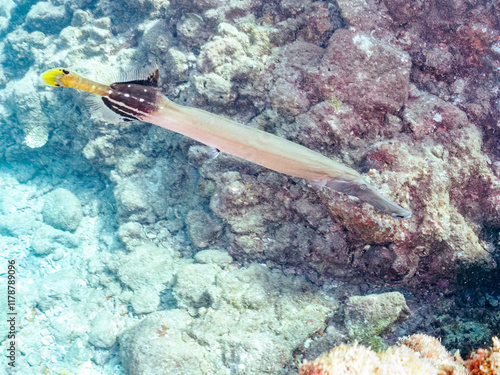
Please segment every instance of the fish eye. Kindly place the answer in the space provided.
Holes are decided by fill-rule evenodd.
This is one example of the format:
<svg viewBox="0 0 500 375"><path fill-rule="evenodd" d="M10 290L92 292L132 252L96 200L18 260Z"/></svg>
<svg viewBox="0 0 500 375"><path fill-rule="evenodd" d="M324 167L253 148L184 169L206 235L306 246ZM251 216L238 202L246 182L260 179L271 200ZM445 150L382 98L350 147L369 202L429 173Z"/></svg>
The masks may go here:
<svg viewBox="0 0 500 375"><path fill-rule="evenodd" d="M70 74L70 71L66 69L63 69L62 72L66 75Z"/></svg>

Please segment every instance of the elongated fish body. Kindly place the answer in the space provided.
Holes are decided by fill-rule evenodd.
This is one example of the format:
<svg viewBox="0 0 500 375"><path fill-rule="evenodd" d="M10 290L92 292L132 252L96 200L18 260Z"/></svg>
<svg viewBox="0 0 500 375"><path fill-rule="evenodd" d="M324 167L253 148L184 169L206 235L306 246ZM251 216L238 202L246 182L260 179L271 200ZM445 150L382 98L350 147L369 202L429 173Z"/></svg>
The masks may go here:
<svg viewBox="0 0 500 375"><path fill-rule="evenodd" d="M275 135L199 109L184 106L174 103L162 94L157 86L158 80L158 70L144 79L137 79L126 82L119 82L106 86L83 78L65 69L56 69L46 72L42 77L46 83L53 86L71 87L100 95L105 105L125 121L135 119L150 123L184 135L224 152L241 158L278 172L310 181L356 197L370 204L384 213L397 218L410 218L412 213L389 200L380 194L353 169L332 160L310 149Z"/></svg>

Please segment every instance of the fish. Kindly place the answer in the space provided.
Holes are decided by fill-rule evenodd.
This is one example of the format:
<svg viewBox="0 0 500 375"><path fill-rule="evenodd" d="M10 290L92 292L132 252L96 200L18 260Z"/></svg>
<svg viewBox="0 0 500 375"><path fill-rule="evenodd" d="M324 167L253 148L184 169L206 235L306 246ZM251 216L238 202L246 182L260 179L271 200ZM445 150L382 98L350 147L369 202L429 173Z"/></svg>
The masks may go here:
<svg viewBox="0 0 500 375"><path fill-rule="evenodd" d="M203 17L198 14L194 13L185 13L186 16L190 18L190 19L199 23L204 23L204 21Z"/></svg>
<svg viewBox="0 0 500 375"><path fill-rule="evenodd" d="M137 120L149 123L189 137L217 150L243 159L283 174L304 179L321 188L326 187L358 198L374 207L381 212L394 218L407 219L412 216L412 211L405 209L382 195L355 170L306 147L286 139L250 126L242 124L222 116L193 107L185 106L175 103L162 94L159 85L159 70L155 69L143 77L134 76L125 81L119 81L108 85L89 80L66 68L56 68L43 73L41 78L49 86L73 88L100 96L105 107L111 110L118 121L128 121Z"/></svg>

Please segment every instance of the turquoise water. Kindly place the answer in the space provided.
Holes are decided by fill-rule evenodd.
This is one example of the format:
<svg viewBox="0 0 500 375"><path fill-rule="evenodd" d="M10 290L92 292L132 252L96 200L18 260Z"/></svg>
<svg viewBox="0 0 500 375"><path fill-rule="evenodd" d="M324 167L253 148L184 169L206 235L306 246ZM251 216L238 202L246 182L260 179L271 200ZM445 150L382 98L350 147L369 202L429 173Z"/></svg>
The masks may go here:
<svg viewBox="0 0 500 375"><path fill-rule="evenodd" d="M387 0L378 5L345 1L198 1L129 0L122 2L85 0L41 2L4 0L0 5L0 151L1 358L0 374L298 374L301 361L310 360L342 343L360 342L377 350L396 344L399 337L422 332L439 338L450 352L490 346L492 336L498 335L498 284L499 182L498 153L500 37L498 4L487 1L476 4L418 4L409 9ZM177 104L206 111L197 122L219 115L298 143L343 165L335 178L343 182L359 172L377 193L414 214L408 219L396 219L361 201L368 185L334 192L338 185L287 176L167 130L173 118L164 117L164 128L128 118L123 113L136 113L140 97L117 116L97 96L67 87L50 87L40 78L44 72L60 67L99 83L127 82L152 91L141 79L159 69L158 91ZM307 159L285 155L278 166L291 159L291 170L315 170ZM277 160L278 145L251 156L253 161ZM259 140L234 137L229 142L242 145Z"/></svg>

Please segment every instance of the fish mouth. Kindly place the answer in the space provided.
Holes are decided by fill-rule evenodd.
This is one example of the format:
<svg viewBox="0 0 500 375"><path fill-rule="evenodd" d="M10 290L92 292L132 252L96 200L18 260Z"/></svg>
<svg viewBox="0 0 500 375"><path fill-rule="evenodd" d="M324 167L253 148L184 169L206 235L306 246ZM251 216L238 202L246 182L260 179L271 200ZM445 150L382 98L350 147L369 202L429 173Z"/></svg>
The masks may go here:
<svg viewBox="0 0 500 375"><path fill-rule="evenodd" d="M62 86L60 82L59 81L60 76L64 73L62 68L58 69L53 69L46 72L41 75L42 80L48 85L58 87Z"/></svg>

